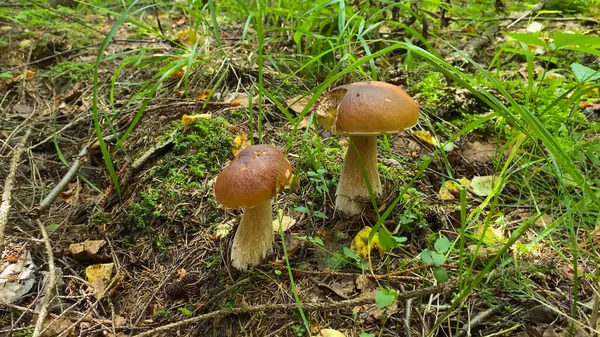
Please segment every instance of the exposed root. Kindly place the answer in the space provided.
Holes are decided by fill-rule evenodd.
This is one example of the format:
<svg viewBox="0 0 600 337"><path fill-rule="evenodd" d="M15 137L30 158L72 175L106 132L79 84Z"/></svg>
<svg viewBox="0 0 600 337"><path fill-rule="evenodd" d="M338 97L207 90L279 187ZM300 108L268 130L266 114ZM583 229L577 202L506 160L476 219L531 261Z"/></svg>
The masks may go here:
<svg viewBox="0 0 600 337"><path fill-rule="evenodd" d="M260 264L267 255L271 252L274 239L273 227L272 204L271 200L252 208L245 208L239 225L234 238L231 253L232 266L237 269L244 271L250 266L255 266Z"/></svg>
<svg viewBox="0 0 600 337"><path fill-rule="evenodd" d="M350 144L345 157L339 183L336 193L336 210L346 216L353 216L361 213L363 207L358 200L370 198L362 167L363 164L366 176L370 184L375 197L379 196L382 192L382 188L377 165L377 136L350 136Z"/></svg>

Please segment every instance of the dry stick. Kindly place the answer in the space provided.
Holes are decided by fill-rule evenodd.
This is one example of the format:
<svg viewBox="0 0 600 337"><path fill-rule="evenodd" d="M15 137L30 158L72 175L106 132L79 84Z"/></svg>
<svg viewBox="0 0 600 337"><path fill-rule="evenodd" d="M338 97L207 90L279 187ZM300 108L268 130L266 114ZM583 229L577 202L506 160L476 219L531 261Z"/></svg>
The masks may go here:
<svg viewBox="0 0 600 337"><path fill-rule="evenodd" d="M12 190L14 189L16 174L22 155L25 150L25 145L31 133L32 127L33 124L30 124L21 140L15 148L8 176L6 178L2 198L2 202L0 205L0 251L4 250L3 249L5 237L5 232L8 221L8 215L10 210L12 194Z"/></svg>
<svg viewBox="0 0 600 337"><path fill-rule="evenodd" d="M475 316L473 319L463 325L463 327L457 332L456 337L463 337L470 333L471 329L475 328L481 324L498 310L497 305L484 311Z"/></svg>
<svg viewBox="0 0 600 337"><path fill-rule="evenodd" d="M48 282L46 290L44 299L41 307L39 311L39 315L37 320L33 334L33 337L37 337L41 335L43 327L43 323L46 316L48 312L48 308L51 302L51 298L55 289L57 282L56 273L52 248L48 234L42 222L38 219L37 222L43 238L45 244L46 252L48 256L48 263L49 267Z"/></svg>
<svg viewBox="0 0 600 337"><path fill-rule="evenodd" d="M271 304L241 307L232 309L223 309L215 311L192 318L169 324L132 336L139 337L153 336L177 328L197 323L204 320L214 318L222 318L231 315L235 315L252 313L266 311L285 311L296 310L298 307L296 303L288 303L284 304ZM302 303L301 305L304 310L331 310L352 307L374 303L376 298L368 297L334 302ZM448 293L457 287L458 283L455 281L446 284L423 288L398 294L398 301L435 294L444 293Z"/></svg>

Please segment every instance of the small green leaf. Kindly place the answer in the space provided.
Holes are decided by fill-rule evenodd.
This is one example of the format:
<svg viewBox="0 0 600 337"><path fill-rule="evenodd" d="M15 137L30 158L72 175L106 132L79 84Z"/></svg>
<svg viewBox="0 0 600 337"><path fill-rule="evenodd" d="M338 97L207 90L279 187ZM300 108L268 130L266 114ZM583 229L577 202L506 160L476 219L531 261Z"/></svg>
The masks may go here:
<svg viewBox="0 0 600 337"><path fill-rule="evenodd" d="M364 332L360 334L359 337L374 337L377 335L369 333L364 333Z"/></svg>
<svg viewBox="0 0 600 337"><path fill-rule="evenodd" d="M349 248L347 247L343 247L343 251L344 255L356 261L361 261L360 257L353 251Z"/></svg>
<svg viewBox="0 0 600 337"><path fill-rule="evenodd" d="M315 211L313 212L313 216L314 216L318 218L324 219L328 219L327 214L326 216L323 212L319 211Z"/></svg>
<svg viewBox="0 0 600 337"><path fill-rule="evenodd" d="M397 247L396 240L394 240L394 239L389 231L386 227L382 225L379 230L378 232L378 236L381 247L386 251L387 251L393 248Z"/></svg>
<svg viewBox="0 0 600 337"><path fill-rule="evenodd" d="M530 33L513 33L505 32L502 34L504 34L513 38L519 42L524 43L528 45L532 45L546 47L548 46L546 42L540 39L537 35L538 34Z"/></svg>
<svg viewBox="0 0 600 337"><path fill-rule="evenodd" d="M436 241L434 245L435 248L438 253L445 253L449 250L450 244L449 240L444 236L443 236L436 240Z"/></svg>
<svg viewBox="0 0 600 337"><path fill-rule="evenodd" d="M182 307L181 307L177 309L179 310L177 311L179 311L186 316L191 316L191 311L186 308Z"/></svg>
<svg viewBox="0 0 600 337"><path fill-rule="evenodd" d="M471 187L473 192L478 195L483 197L488 196L492 192L494 185L495 181L494 180L494 176L474 176L471 181Z"/></svg>
<svg viewBox="0 0 600 337"><path fill-rule="evenodd" d="M5 79L9 79L13 77L13 75L9 72L4 72L0 73L0 78Z"/></svg>
<svg viewBox="0 0 600 337"><path fill-rule="evenodd" d="M397 291L392 289L387 288L385 289L378 290L375 296L376 304L378 308L383 308L391 306L396 300L398 296L398 295Z"/></svg>
<svg viewBox="0 0 600 337"><path fill-rule="evenodd" d="M318 245L322 247L324 246L324 243L320 237L309 237L309 241L314 244Z"/></svg>
<svg viewBox="0 0 600 337"><path fill-rule="evenodd" d="M396 241L397 247L402 246L403 243L407 241L407 239L408 238L404 237L393 236L394 240Z"/></svg>
<svg viewBox="0 0 600 337"><path fill-rule="evenodd" d="M294 207L294 210L301 213L310 213L310 211L307 207L303 206L296 206L298 207Z"/></svg>
<svg viewBox="0 0 600 337"><path fill-rule="evenodd" d="M447 282L449 278L447 273L446 269L445 269L441 267L436 267L438 268L434 268L433 271L434 276L438 283L443 283Z"/></svg>
<svg viewBox="0 0 600 337"><path fill-rule="evenodd" d="M280 275L282 274L281 270L276 269L275 271L274 269L274 273L279 276Z"/></svg>
<svg viewBox="0 0 600 337"><path fill-rule="evenodd" d="M572 63L571 68L577 80L582 83L585 82L589 82L594 81L600 78L600 72L582 65L578 63Z"/></svg>
<svg viewBox="0 0 600 337"><path fill-rule="evenodd" d="M434 264L439 267L440 266L445 262L445 256L442 254L437 253L432 251L431 253L431 257L433 261Z"/></svg>
<svg viewBox="0 0 600 337"><path fill-rule="evenodd" d="M570 45L574 46L595 45L600 45L600 37L596 37L582 34L575 34L560 32L553 32L552 38L557 49L566 46Z"/></svg>
<svg viewBox="0 0 600 337"><path fill-rule="evenodd" d="M424 262L428 264L433 263L432 252L428 250L424 250L421 254L421 258Z"/></svg>

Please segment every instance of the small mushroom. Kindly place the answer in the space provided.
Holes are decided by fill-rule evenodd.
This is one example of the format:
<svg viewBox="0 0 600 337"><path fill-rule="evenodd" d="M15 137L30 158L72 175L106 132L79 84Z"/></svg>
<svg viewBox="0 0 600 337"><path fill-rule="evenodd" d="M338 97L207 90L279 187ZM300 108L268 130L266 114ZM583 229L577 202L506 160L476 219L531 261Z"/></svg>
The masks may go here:
<svg viewBox="0 0 600 337"><path fill-rule="evenodd" d="M292 176L292 167L281 151L269 145L255 145L246 148L239 153L230 165L223 169L216 179L215 188L215 198L225 207L235 209L244 208L240 223L235 234L231 251L231 258L232 266L239 270L245 270L250 266L257 266L272 250L272 245L274 238L272 208L272 198L286 186Z"/></svg>
<svg viewBox="0 0 600 337"><path fill-rule="evenodd" d="M340 179L336 193L336 210L347 216L358 215L362 210L360 199L370 197L361 165L361 160L364 165L366 175L375 196L381 195L382 189L377 164L377 136L384 134L393 134L412 127L417 123L419 115L418 106L414 100L399 87L388 83L373 81L368 81L339 86L324 94L315 108L317 121L323 128L331 130L335 134L344 132L349 135L350 143L344 160Z"/></svg>

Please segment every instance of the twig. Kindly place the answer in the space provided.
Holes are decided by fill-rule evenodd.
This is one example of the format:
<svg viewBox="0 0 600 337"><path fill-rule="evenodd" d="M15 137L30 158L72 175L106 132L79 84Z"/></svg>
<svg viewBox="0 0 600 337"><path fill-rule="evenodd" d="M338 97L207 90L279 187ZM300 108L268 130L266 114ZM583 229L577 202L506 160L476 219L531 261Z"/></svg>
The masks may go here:
<svg viewBox="0 0 600 337"><path fill-rule="evenodd" d="M87 145L82 148L74 162L65 175L55 186L49 193L40 203L37 208L38 211L42 211L49 207L65 188L77 173L82 164L83 160L88 154L88 147Z"/></svg>
<svg viewBox="0 0 600 337"><path fill-rule="evenodd" d="M45 294L42 305L39 311L39 315L34 328L33 337L37 337L41 335L43 327L43 323L48 312L48 308L51 302L51 298L55 289L57 282L56 273L52 248L48 234L42 222L38 219L37 222L43 238L48 258L49 271L48 278L48 282Z"/></svg>
<svg viewBox="0 0 600 337"><path fill-rule="evenodd" d="M241 307L232 309L223 309L215 311L195 317L166 325L135 335L132 337L138 337L155 336L161 333L209 319L214 318L222 318L231 315L235 315L252 313L266 311L286 311L295 310L298 308L296 303L287 303L285 304L268 304L262 305ZM375 298L368 297L334 302L304 303L300 304L304 310L332 310L346 308L351 308L361 305L372 304L375 302ZM435 294L451 292L458 285L457 281L444 284L405 292L399 294L397 300L402 301L408 299Z"/></svg>
<svg viewBox="0 0 600 337"><path fill-rule="evenodd" d="M595 23L598 23L599 21L593 18L589 17L555 17L539 16L535 16L529 19L535 21L556 21L560 22L569 21L583 21ZM510 21L521 20L517 17L499 17L497 18L490 18L486 19L476 18L448 18L448 20L453 21L475 21L482 22L505 21Z"/></svg>
<svg viewBox="0 0 600 337"><path fill-rule="evenodd" d="M463 327L456 333L455 337L463 337L470 333L471 329L475 328L481 324L491 316L498 310L498 305L488 309L482 312L477 315L471 320L463 325Z"/></svg>
<svg viewBox="0 0 600 337"><path fill-rule="evenodd" d="M25 145L31 133L31 131L34 123L30 124L21 140L16 147L14 151L13 156L8 175L5 181L2 197L2 202L0 205L0 251L4 250L3 249L5 236L5 232L8 221L8 215L10 210L12 194L14 187L16 178L16 174L22 155L25 150Z"/></svg>

